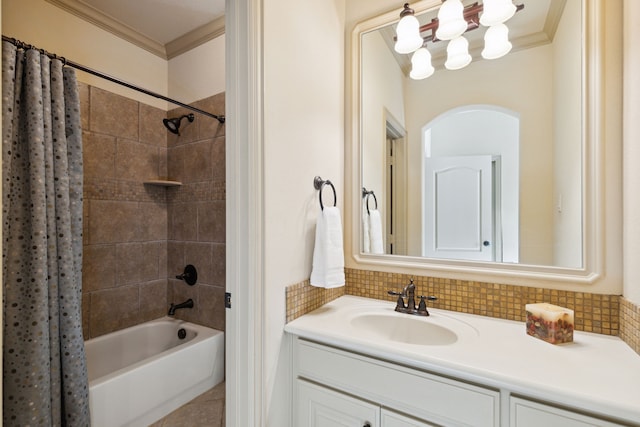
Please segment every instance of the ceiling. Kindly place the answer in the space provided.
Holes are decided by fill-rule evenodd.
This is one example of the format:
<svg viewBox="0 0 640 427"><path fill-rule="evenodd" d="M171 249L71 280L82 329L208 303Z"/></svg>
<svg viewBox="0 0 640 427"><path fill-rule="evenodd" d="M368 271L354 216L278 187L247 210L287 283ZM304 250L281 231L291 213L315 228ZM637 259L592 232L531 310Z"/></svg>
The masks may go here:
<svg viewBox="0 0 640 427"><path fill-rule="evenodd" d="M49 2L160 57L170 59L196 47L224 33L224 16L225 0L61 0L46 0Z"/></svg>

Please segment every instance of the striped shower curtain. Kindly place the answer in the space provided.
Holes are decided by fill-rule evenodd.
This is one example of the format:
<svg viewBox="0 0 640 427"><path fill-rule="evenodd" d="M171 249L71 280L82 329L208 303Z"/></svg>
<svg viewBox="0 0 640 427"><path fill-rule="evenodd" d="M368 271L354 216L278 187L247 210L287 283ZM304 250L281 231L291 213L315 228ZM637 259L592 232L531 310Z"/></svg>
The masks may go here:
<svg viewBox="0 0 640 427"><path fill-rule="evenodd" d="M87 371L82 332L81 290L82 242L82 137L79 100L75 71L37 49L19 49L11 43L3 41L2 89L3 283L3 426L90 426Z"/></svg>

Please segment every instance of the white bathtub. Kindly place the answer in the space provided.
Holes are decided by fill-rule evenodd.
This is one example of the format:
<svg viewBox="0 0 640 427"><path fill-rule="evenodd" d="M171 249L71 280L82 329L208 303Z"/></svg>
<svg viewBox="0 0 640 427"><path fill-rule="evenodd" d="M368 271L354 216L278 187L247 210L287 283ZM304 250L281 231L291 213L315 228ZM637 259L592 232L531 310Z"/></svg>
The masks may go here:
<svg viewBox="0 0 640 427"><path fill-rule="evenodd" d="M224 375L224 332L166 317L85 341L89 382L91 419L93 427L146 426L156 421L207 390L223 381ZM186 336L183 340L178 337L178 331L182 328L186 330Z"/></svg>

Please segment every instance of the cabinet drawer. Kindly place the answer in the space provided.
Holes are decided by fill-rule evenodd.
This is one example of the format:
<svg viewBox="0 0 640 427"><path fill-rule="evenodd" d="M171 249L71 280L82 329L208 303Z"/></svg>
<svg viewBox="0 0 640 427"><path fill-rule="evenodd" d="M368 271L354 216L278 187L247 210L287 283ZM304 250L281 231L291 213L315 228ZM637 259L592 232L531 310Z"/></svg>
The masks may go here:
<svg viewBox="0 0 640 427"><path fill-rule="evenodd" d="M499 426L500 413L499 408L500 396L498 391L441 377L417 370L395 365L391 363L298 339L296 346L298 364L297 369L297 376L316 381L391 408L418 418L449 426L467 426L480 427Z"/></svg>
<svg viewBox="0 0 640 427"><path fill-rule="evenodd" d="M380 426L380 409L375 405L317 385L309 383L303 380L297 380L297 404L296 427L361 427L365 426L376 427Z"/></svg>
<svg viewBox="0 0 640 427"><path fill-rule="evenodd" d="M511 420L510 425L516 427L537 427L541 426L550 427L622 427L622 425L587 416L547 405L515 397L510 397L510 413Z"/></svg>

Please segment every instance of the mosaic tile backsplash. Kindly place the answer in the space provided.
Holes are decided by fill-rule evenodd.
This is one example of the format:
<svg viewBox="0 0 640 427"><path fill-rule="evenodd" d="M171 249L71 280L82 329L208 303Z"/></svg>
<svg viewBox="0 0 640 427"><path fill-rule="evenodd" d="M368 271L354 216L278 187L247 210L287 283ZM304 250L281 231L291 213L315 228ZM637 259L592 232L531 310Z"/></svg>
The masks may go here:
<svg viewBox="0 0 640 427"><path fill-rule="evenodd" d="M631 302L623 297L621 297L620 310L620 336L636 353L640 354L640 307Z"/></svg>
<svg viewBox="0 0 640 427"><path fill-rule="evenodd" d="M618 295L607 295L480 282L351 269L345 269L346 287L334 289L324 289L311 286L308 280L288 287L286 293L286 321L288 322L319 307L328 302L346 294L390 301L395 301L395 297L387 295L387 290L399 290L413 278L416 286L416 295L434 295L439 299L429 304L435 308L506 319L520 321L525 321L525 304L545 302L569 308L575 311L575 330L611 335L619 335L640 355L640 308Z"/></svg>

